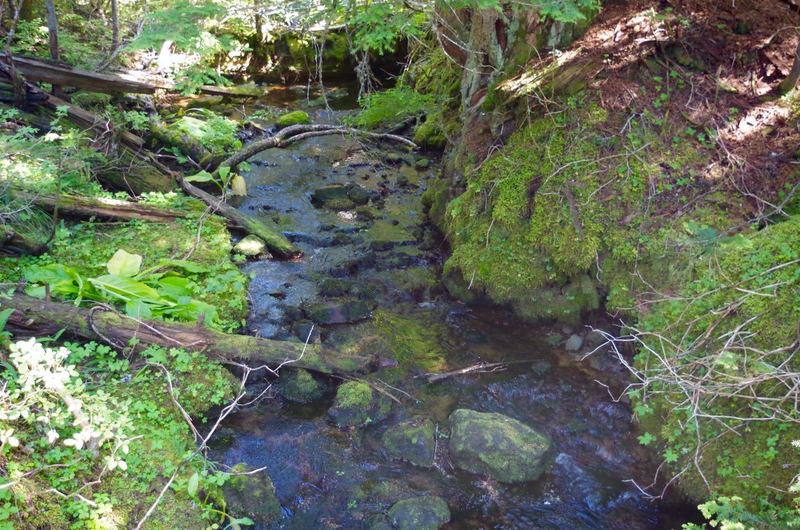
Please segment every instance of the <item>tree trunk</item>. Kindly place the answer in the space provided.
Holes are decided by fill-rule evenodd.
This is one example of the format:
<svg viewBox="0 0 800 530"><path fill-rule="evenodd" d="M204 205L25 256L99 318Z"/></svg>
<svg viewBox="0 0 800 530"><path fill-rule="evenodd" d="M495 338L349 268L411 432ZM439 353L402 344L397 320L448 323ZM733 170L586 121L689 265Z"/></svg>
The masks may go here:
<svg viewBox="0 0 800 530"><path fill-rule="evenodd" d="M62 329L71 336L86 340L98 340L110 343L120 348L127 347L132 339L137 339L139 346L157 345L169 348L181 348L204 353L210 357L233 361L240 360L253 364L267 364L274 367L289 360L297 360L288 366L332 374L350 373L367 369L372 359L364 357L343 357L332 351L310 344L306 346L298 342L278 341L243 335L228 334L208 329L198 325L134 320L100 306L89 309L78 307L71 304L40 300L17 292L10 300L0 298L0 306L14 308L6 327L15 337L52 335Z"/></svg>
<svg viewBox="0 0 800 530"><path fill-rule="evenodd" d="M119 25L118 3L117 0L111 0L111 12L112 34L112 53L120 46Z"/></svg>
<svg viewBox="0 0 800 530"><path fill-rule="evenodd" d="M800 80L800 43L799 41L795 53L795 55L791 70L788 76L783 80L779 86L780 93L785 94L792 90L797 84L798 80Z"/></svg>
<svg viewBox="0 0 800 530"><path fill-rule="evenodd" d="M46 0L45 5L46 5L49 40L50 55L52 60L59 61L60 59L58 40L58 29L57 18L55 8L54 0Z"/></svg>

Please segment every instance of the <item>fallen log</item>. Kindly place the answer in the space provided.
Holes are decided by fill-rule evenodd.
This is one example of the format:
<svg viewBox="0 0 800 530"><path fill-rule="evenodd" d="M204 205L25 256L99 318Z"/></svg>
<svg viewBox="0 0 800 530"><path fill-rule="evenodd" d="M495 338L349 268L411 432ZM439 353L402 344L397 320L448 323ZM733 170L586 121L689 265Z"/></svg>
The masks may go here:
<svg viewBox="0 0 800 530"><path fill-rule="evenodd" d="M140 75L130 72L120 72L113 74L89 71L13 54L12 59L17 71L29 81L43 81L54 85L75 87L91 91L115 94L130 93L154 94L158 89L173 92L179 91L173 83L161 80L143 79ZM258 97L264 92L258 88L240 87L220 87L204 85L197 89L202 93L232 97ZM0 60L7 62L7 54L0 52Z"/></svg>
<svg viewBox="0 0 800 530"><path fill-rule="evenodd" d="M89 218L94 217L107 219L130 220L136 219L153 222L168 222L187 217L187 212L117 199L95 198L71 195L41 195L18 191L10 192L14 199L27 202L47 211L53 211L57 208L60 216L83 218Z"/></svg>
<svg viewBox="0 0 800 530"><path fill-rule="evenodd" d="M302 257L303 252L295 246L283 235L277 232L258 219L245 214L225 203L223 199L212 195L193 185L178 175L177 179L182 189L189 195L199 199L208 204L213 212L225 218L244 231L260 238L264 241L268 249L275 255L284 259L296 259Z"/></svg>
<svg viewBox="0 0 800 530"><path fill-rule="evenodd" d="M214 166L220 162L220 160L216 160L212 153L198 141L190 136L172 128L162 121L157 119L151 119L149 129L150 132L155 139L162 144L175 147L189 157L199 166L206 169Z"/></svg>
<svg viewBox="0 0 800 530"><path fill-rule="evenodd" d="M293 259L302 256L302 251L296 247L284 236L256 218L243 214L220 199L185 181L181 176L160 162L154 154L144 148L144 139L126 131L119 135L120 142L117 151L124 166L115 171L104 171L98 174L98 178L106 187L123 190L135 195L151 191L171 191L177 182L186 193L204 202L211 207L213 212L227 219L230 225L262 239L273 254L284 259ZM57 98L51 97L48 103L53 110L63 105L67 107L67 117L74 123L91 131L97 139L114 133L113 125L92 113Z"/></svg>
<svg viewBox="0 0 800 530"><path fill-rule="evenodd" d="M413 149L418 148L417 144L402 136L386 133L375 133L345 126L320 124L301 124L286 127L271 137L258 141L249 144L222 162L218 167L226 166L234 170L238 165L266 149L284 147L308 138L329 135L350 135L364 137L372 140L397 142Z"/></svg>
<svg viewBox="0 0 800 530"><path fill-rule="evenodd" d="M121 349L127 347L133 338L141 347L152 345L202 352L213 358L274 366L290 361L289 366L306 369L328 374L345 374L366 370L373 359L365 357L345 357L316 345L266 339L252 336L222 333L198 325L137 320L120 314L105 306L83 308L68 304L38 299L17 292L10 299L0 298L0 308L14 308L5 327L16 337L47 336L62 330L70 336L86 340L99 340Z"/></svg>
<svg viewBox="0 0 800 530"><path fill-rule="evenodd" d="M188 212L121 200L101 198L92 198L70 195L55 196L51 195L39 195L15 190L12 194L14 198L26 201L46 211L53 211L58 208L59 216L85 218L95 217L109 219L129 220L136 219L154 222L171 222L175 220L188 217ZM284 237L278 234L256 219L243 214L223 203L217 198L181 180L189 189L187 193L196 197L205 195L204 202L210 203L212 210L219 214L226 213L225 217L229 229L255 235L263 239L270 250L280 257L289 259L299 257L302 253Z"/></svg>

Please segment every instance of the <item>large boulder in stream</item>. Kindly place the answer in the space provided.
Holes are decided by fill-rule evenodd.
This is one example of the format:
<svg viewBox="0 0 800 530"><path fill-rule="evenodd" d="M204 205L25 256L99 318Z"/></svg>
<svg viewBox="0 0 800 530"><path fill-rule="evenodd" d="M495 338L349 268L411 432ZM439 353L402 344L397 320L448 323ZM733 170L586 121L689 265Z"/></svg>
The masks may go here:
<svg viewBox="0 0 800 530"><path fill-rule="evenodd" d="M351 427L362 426L383 420L387 417L391 409L391 402L383 395L377 392L367 383L360 381L349 381L339 386L333 406L328 410L328 415L338 427Z"/></svg>
<svg viewBox="0 0 800 530"><path fill-rule="evenodd" d="M283 517L280 503L276 495L276 491L272 481L265 471L253 474L233 474L224 487L224 494L229 513L237 517L248 517L260 526L271 527ZM242 473L249 471L244 464L238 464L233 468L233 472Z"/></svg>
<svg viewBox="0 0 800 530"><path fill-rule="evenodd" d="M450 456L454 464L461 469L474 473L487 475L500 482L513 483L532 481L538 479L549 462L550 441L547 437L519 421L498 413L486 413L465 409L458 409L449 416L450 429L449 450Z"/></svg>
<svg viewBox="0 0 800 530"><path fill-rule="evenodd" d="M436 530L449 521L451 516L447 503L442 498L434 496L423 496L414 498L402 500L393 505L388 514L392 527L398 530Z"/></svg>
<svg viewBox="0 0 800 530"><path fill-rule="evenodd" d="M421 467L432 467L434 462L436 441L435 436L435 427L432 421L426 418L406 421L393 426L384 434L382 440L387 456L396 460L402 460Z"/></svg>

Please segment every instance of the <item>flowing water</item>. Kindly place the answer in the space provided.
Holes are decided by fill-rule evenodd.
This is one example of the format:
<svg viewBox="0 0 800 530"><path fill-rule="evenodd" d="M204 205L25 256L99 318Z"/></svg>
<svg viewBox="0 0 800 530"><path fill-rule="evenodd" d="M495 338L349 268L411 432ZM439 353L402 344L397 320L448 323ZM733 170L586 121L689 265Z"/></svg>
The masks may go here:
<svg viewBox="0 0 800 530"><path fill-rule="evenodd" d="M276 395L236 414L225 424L226 434L212 455L227 465L265 466L275 485L284 514L281 528L369 528L374 515L384 513L397 500L422 495L437 495L447 500L453 518L446 528L617 529L678 528L687 515L684 506L650 502L641 496L630 480L648 484L655 468L638 441L629 406L612 400L609 393L622 390L627 377L616 360L603 349L585 359L583 354L595 346L585 326L534 325L516 320L510 312L495 308L467 306L449 299L438 278L444 249L423 217L421 194L440 168L419 161L424 155L363 145L353 139L329 136L312 139L287 149L272 149L254 158L246 177L250 194L240 209L276 224L305 252L304 260L293 262L267 260L247 262L242 269L252 275L249 331L267 337L298 341L309 332L304 311L321 300L339 303L361 299L371 311L370 318L354 323L317 327L320 339L344 351L376 355L376 372L368 377L400 398L388 418L359 429L338 429L327 417L337 382L329 379L327 395L312 403L298 406ZM447 455L446 418L456 407L503 413L548 434L554 445L553 463L539 481L515 485L502 484L454 469ZM402 420L421 416L434 420L438 433L436 467L425 469L389 459L381 446L381 435ZM317 188L337 183L357 184L369 193L370 205L341 211L316 207L310 198ZM509 362L504 371L453 377L432 384L420 375L434 368L452 370L479 362ZM573 333L587 338L580 351L568 353L563 344ZM344 110L311 113L317 122L339 120ZM281 104L292 100L283 93Z"/></svg>

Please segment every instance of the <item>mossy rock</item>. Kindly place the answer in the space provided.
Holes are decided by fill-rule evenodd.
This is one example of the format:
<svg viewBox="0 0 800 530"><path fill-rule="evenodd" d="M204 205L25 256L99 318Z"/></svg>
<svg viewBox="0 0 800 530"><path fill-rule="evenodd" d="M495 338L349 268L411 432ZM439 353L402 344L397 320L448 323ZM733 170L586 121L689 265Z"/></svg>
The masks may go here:
<svg viewBox="0 0 800 530"><path fill-rule="evenodd" d="M309 115L306 111L297 110L282 115L278 117L275 123L278 127L283 128L300 124L310 124L311 120Z"/></svg>
<svg viewBox="0 0 800 530"><path fill-rule="evenodd" d="M393 505L388 514L390 522L396 530L437 530L450 520L451 515L446 501L440 497L432 496L422 496L400 501Z"/></svg>
<svg viewBox="0 0 800 530"><path fill-rule="evenodd" d="M313 303L308 305L303 308L305 313L309 319L318 324L323 325L328 325L353 323L369 319L371 315L371 310L369 305L365 302L361 300L347 299L339 299L341 300Z"/></svg>
<svg viewBox="0 0 800 530"><path fill-rule="evenodd" d="M432 421L428 419L415 419L398 424L389 428L383 436L382 443L387 455L392 459L403 460L415 465L423 467L432 467L434 462L436 441L435 436L435 427Z"/></svg>
<svg viewBox="0 0 800 530"><path fill-rule="evenodd" d="M371 196L370 191L355 183L341 184L337 183L324 186L316 189L311 196L311 201L314 206L333 210L347 210L358 206L362 206L368 203Z"/></svg>
<svg viewBox="0 0 800 530"><path fill-rule="evenodd" d="M387 417L391 409L391 403L387 397L373 390L367 383L359 381L349 381L338 387L334 405L328 410L328 415L335 424L340 427L350 427L363 426L383 420Z"/></svg>
<svg viewBox="0 0 800 530"><path fill-rule="evenodd" d="M302 369L297 369L299 370L291 371L286 375L282 376L282 382L279 392L287 400L298 403L307 403L317 400L325 393L325 386L319 382L307 371Z"/></svg>
<svg viewBox="0 0 800 530"><path fill-rule="evenodd" d="M500 482L513 483L532 481L538 479L544 471L549 462L550 440L545 436L519 421L498 413L486 413L465 409L458 409L449 416L450 431L449 450L452 461L457 467L473 473L487 475Z"/></svg>
<svg viewBox="0 0 800 530"><path fill-rule="evenodd" d="M260 526L272 526L282 518L282 511L271 478L264 471L249 475L233 475L223 489L229 513L237 517L247 516ZM248 470L242 463L233 467L234 472L243 472Z"/></svg>

